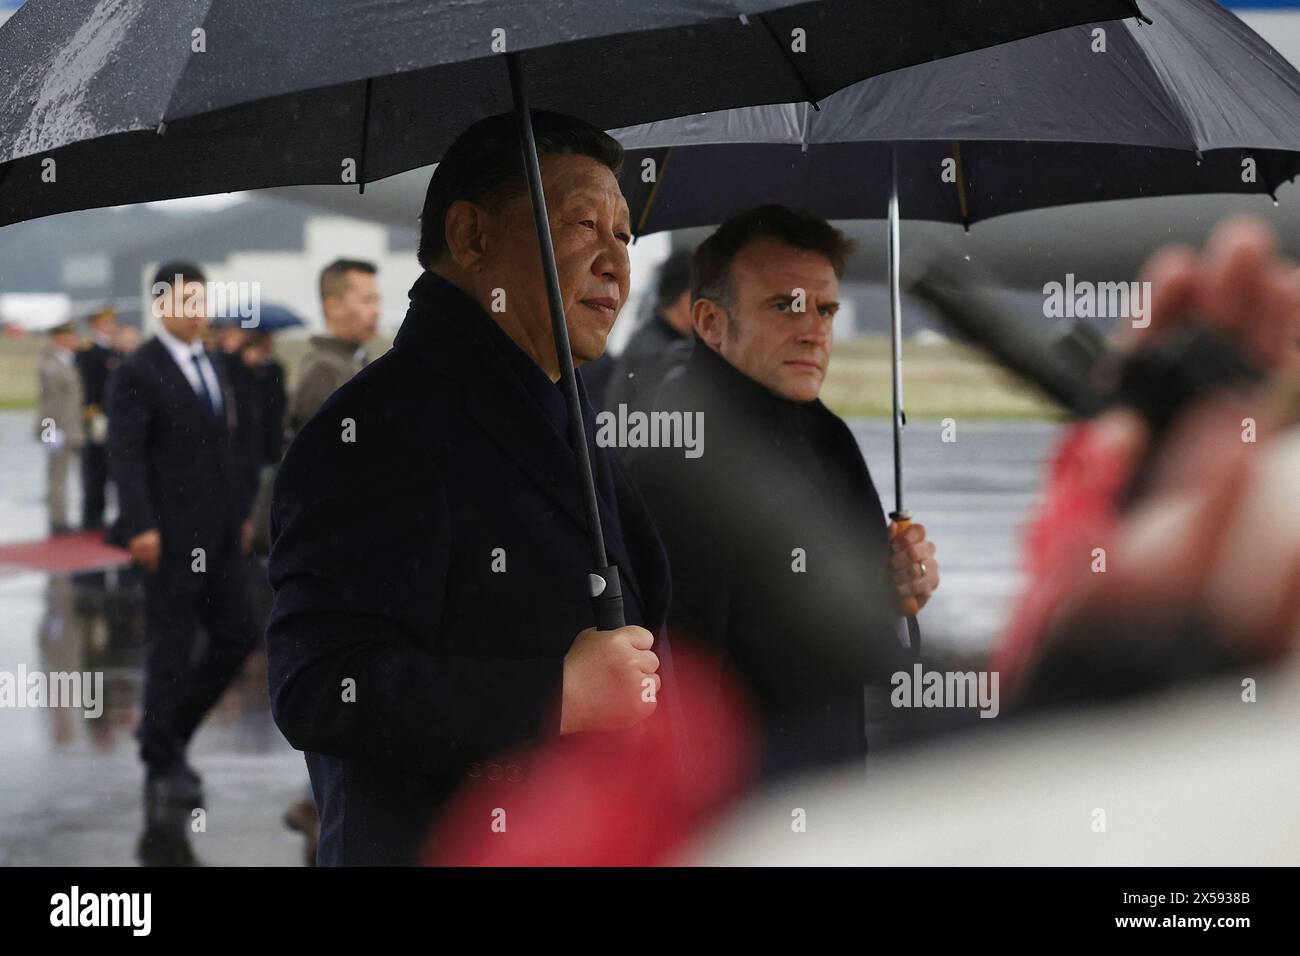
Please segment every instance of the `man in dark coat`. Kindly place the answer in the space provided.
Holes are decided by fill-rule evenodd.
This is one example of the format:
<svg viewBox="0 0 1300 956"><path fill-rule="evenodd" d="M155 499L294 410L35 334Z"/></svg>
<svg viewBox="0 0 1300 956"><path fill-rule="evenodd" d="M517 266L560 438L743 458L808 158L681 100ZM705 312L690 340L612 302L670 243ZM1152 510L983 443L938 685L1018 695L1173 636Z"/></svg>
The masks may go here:
<svg viewBox="0 0 1300 956"><path fill-rule="evenodd" d="M424 271L410 291L411 306L391 350L341 387L302 428L286 454L273 495L270 575L276 598L267 636L272 713L291 744L305 752L321 822L319 864L400 864L414 861L431 820L457 786L476 776L523 777L525 767L491 767L492 756L557 733L629 729L654 712L659 684L656 632L667 614L668 574L664 551L638 495L612 451L592 448L600 511L610 556L624 577L626 628L596 632L588 589L591 555L575 458L576 435L569 435L536 238L512 113L476 122L453 143L432 177L423 215L419 259ZM537 110L533 117L574 362L597 358L628 289L629 214L615 178L622 150L612 138L578 120Z"/></svg>
<svg viewBox="0 0 1300 956"><path fill-rule="evenodd" d="M668 548L673 572L670 632L714 648L752 695L762 726L762 769L767 775L859 757L865 752L863 685L885 686L906 657L899 626L899 601L911 596L923 605L939 580L933 547L918 524L893 540L876 490L851 430L817 399L830 354L832 320L838 308L838 279L852 244L823 220L770 205L725 222L694 254L693 315L698 338L683 372L665 382L655 405L702 418L702 454L662 447L637 449L629 462Z"/></svg>
<svg viewBox="0 0 1300 956"><path fill-rule="evenodd" d="M223 316L214 319L212 323L216 331L212 353L220 364L222 373L234 400L234 406L239 426L233 445L233 453L241 487L240 498L251 503L256 491L261 461L263 423L257 386L242 358L247 333L240 326L239 316ZM245 515L241 517L241 544L244 550L248 549L246 537L249 527L243 523L249 516Z"/></svg>
<svg viewBox="0 0 1300 956"><path fill-rule="evenodd" d="M239 355L253 384L254 406L257 410L257 428L252 431L256 437L255 454L259 469L278 464L284 451L284 425L288 401L285 368L275 355L272 333L262 330L250 332Z"/></svg>
<svg viewBox="0 0 1300 956"><path fill-rule="evenodd" d="M82 378L85 422L85 442L81 450L82 504L82 526L86 531L103 529L108 475L106 443L107 429L105 388L110 375L124 358L113 346L113 336L116 329L116 315L114 309L106 307L90 315L87 321L89 340L85 348L77 353L77 368Z"/></svg>
<svg viewBox="0 0 1300 956"><path fill-rule="evenodd" d="M616 411L621 402L631 410L650 410L660 387L670 373L685 364L690 355L693 341L690 290L690 250L681 249L673 252L660 266L657 278L655 300L652 314L632 336L612 366L603 404L604 408Z"/></svg>
<svg viewBox="0 0 1300 956"><path fill-rule="evenodd" d="M108 386L108 461L121 509L120 528L134 561L146 571L146 650L142 716L137 732L142 760L147 766L146 797L150 809L168 804L202 805L200 778L186 760L186 748L202 719L238 674L255 641L240 542L240 523L249 506L248 487L239 474L235 450L238 423L234 398L220 359L203 347L202 335L207 323L202 272L191 264L169 263L160 268L153 285L161 325L157 334L118 366ZM203 624L207 643L196 661L193 651L197 626Z"/></svg>
<svg viewBox="0 0 1300 956"><path fill-rule="evenodd" d="M261 495L264 470L279 463L284 444L284 424L287 401L284 369L274 357L271 333L258 329L247 330L240 327L241 316L228 316L213 321L217 329L217 355L232 393L239 423L235 446L236 466L246 490L243 494L249 503L249 509L241 528L241 544L245 552L251 551L258 534L265 540L266 531L255 527L255 510ZM265 547L257 553L265 554Z"/></svg>

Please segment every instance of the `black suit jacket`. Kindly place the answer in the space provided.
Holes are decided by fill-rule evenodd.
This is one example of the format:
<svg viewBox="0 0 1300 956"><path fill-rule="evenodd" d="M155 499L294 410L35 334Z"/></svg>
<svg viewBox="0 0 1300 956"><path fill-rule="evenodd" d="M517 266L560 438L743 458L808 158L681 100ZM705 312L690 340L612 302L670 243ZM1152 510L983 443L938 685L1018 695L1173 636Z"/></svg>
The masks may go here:
<svg viewBox="0 0 1300 956"><path fill-rule="evenodd" d="M237 426L236 405L217 355L208 355L223 390L222 416L215 418L160 340L154 337L134 352L113 373L108 390L108 462L120 498L120 534L126 540L153 527L161 531L164 565L180 559L187 569L192 548L203 547L210 555L237 540L239 522L247 510L247 490L238 472L233 452Z"/></svg>
<svg viewBox="0 0 1300 956"><path fill-rule="evenodd" d="M391 350L340 388L295 437L281 467L273 495L270 575L276 598L266 638L274 719L293 746L305 751L321 818L320 864L387 864L412 862L433 814L480 760L557 731L563 659L578 632L594 625L586 584L591 559L573 451L501 358L510 343L476 302L441 277L425 272L411 291L412 306ZM669 577L662 545L637 492L611 450L594 448L597 471L612 479L615 500L601 499L602 521L626 547L611 546L611 558L645 614L634 622L657 633L666 618Z"/></svg>

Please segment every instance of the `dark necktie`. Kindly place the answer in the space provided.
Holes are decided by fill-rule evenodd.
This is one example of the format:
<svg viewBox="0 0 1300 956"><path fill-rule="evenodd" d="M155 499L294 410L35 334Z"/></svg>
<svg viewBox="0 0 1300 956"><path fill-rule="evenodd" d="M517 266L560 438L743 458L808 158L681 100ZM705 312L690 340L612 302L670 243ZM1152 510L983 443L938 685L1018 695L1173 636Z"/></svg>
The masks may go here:
<svg viewBox="0 0 1300 956"><path fill-rule="evenodd" d="M219 414L219 407L216 399L210 390L203 372L202 364L198 353L193 353L191 357L198 375L199 388L210 409L212 417L216 418Z"/></svg>

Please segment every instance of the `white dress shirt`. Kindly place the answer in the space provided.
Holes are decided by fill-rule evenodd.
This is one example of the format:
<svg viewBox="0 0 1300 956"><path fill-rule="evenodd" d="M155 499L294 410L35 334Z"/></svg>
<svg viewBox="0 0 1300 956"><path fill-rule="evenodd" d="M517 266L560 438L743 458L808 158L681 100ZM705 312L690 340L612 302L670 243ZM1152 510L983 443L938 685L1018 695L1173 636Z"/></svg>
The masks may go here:
<svg viewBox="0 0 1300 956"><path fill-rule="evenodd" d="M200 400L206 401L200 382L193 356L199 356L198 365L202 368L203 380L217 405L217 414L223 407L223 398L215 371L212 366L201 339L196 338L193 342L188 344L178 339L160 325L157 331L158 338L164 344Z"/></svg>

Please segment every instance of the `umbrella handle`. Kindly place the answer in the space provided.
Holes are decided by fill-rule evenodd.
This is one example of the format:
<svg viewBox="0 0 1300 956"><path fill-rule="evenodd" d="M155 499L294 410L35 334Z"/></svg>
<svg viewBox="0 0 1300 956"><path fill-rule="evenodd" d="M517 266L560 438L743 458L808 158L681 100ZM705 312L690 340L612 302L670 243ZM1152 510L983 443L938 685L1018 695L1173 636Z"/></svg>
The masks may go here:
<svg viewBox="0 0 1300 956"><path fill-rule="evenodd" d="M604 631L616 630L625 626L625 622L620 578L616 565L609 566L588 573L591 601L597 629Z"/></svg>
<svg viewBox="0 0 1300 956"><path fill-rule="evenodd" d="M896 523L896 532L895 537L905 532L912 524L910 512L892 512L889 517ZM916 616L920 609L915 597L909 596L902 599L900 606L902 616L911 618Z"/></svg>

